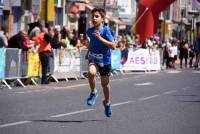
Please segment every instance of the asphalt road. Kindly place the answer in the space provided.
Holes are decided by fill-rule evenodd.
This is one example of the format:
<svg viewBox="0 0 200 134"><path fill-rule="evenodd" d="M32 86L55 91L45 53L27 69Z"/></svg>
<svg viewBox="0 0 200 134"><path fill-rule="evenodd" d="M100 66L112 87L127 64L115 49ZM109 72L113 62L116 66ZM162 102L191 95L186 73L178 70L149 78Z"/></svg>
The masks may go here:
<svg viewBox="0 0 200 134"><path fill-rule="evenodd" d="M13 90L3 89L0 90L0 134L200 134L200 71L195 71L191 69L186 70L164 71L165 72L138 74L132 73L112 77L111 84L111 90L113 113L113 117L109 118L105 117L102 102L103 98L102 91L99 80L97 86L99 93L95 106L91 107L88 107L85 102L89 94L88 85L87 80L82 80L58 83L52 83L49 85L34 87L36 86L31 86L24 88L14 88Z"/></svg>

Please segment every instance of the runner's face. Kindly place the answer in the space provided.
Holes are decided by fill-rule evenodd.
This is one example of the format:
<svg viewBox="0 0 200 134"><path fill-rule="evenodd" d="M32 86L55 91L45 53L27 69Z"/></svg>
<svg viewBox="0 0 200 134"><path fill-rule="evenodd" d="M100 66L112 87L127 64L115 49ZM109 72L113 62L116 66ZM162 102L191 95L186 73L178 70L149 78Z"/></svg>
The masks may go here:
<svg viewBox="0 0 200 134"><path fill-rule="evenodd" d="M99 12L94 12L92 15L92 22L94 26L95 27L99 27L102 23L103 25L103 19L100 14Z"/></svg>

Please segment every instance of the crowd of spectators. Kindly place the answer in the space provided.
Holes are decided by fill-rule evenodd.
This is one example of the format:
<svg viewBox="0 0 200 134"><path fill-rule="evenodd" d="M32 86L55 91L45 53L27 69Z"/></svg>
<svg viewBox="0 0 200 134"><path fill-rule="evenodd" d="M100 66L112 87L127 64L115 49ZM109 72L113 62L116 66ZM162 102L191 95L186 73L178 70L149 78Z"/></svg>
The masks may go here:
<svg viewBox="0 0 200 134"><path fill-rule="evenodd" d="M21 30L16 34L11 37L10 38L6 37L5 32L2 28L0 31L0 47L11 48L16 48L20 49L24 52L29 51L36 52L39 54L39 58L41 63L42 71L41 84L48 84L48 76L47 76L50 70L50 59L53 55L53 49L62 49L60 50L69 49L76 49L87 48L89 44L89 42L86 36L82 34L78 35L77 30L70 31L67 27L60 27L59 25L53 26L48 25L38 21L33 23L29 24L29 29L27 33L25 30Z"/></svg>
<svg viewBox="0 0 200 134"><path fill-rule="evenodd" d="M190 43L188 40L184 39L180 41L175 38L171 38L162 44L163 52L163 67L166 63L166 69L176 69L175 64L176 61L179 57L179 63L181 70L183 67L183 61L184 63L184 67L187 68L193 68L197 69L199 65L200 53L199 55L200 49L200 34L195 41L194 44Z"/></svg>
<svg viewBox="0 0 200 134"><path fill-rule="evenodd" d="M120 50L122 54L121 55L121 63L123 64L126 60L128 56L128 51L132 49L136 50L140 48L146 48L153 49L162 48L162 56L163 58L162 65L167 67L165 69L176 69L175 64L178 58L180 62L180 68L183 68L183 61L185 69L189 66L191 68L193 67L198 68L199 61L200 57L199 55L200 49L200 36L195 40L194 44L190 44L187 40L183 39L182 41L176 40L178 39L172 37L168 39L163 43L160 42L160 38L157 36L152 36L143 44L140 43L140 36L137 34L133 34L130 32L128 32L123 35L118 35L116 39L117 44L116 48ZM39 21L29 24L29 28L28 32L22 30L15 35L8 39L4 29L0 29L0 47L17 48L21 49L24 51L31 51L38 52L39 47L36 42L32 39L37 36L41 33L46 33L49 37L49 41L52 49L87 49L89 45L89 41L86 34L78 34L77 30L70 31L66 26L61 27L60 25L52 26L42 23Z"/></svg>
<svg viewBox="0 0 200 134"><path fill-rule="evenodd" d="M29 24L29 29L27 33L25 30L21 30L16 34L9 38L5 35L5 31L2 29L0 29L0 47L14 48L18 48L24 50L22 51L34 50L32 51L37 51L37 46L33 40L31 39L36 36L43 32L50 35L51 39L50 44L51 42L51 47L54 49L64 49L62 48L70 49L74 49L87 48L89 44L89 42L86 36L87 35L81 34L79 36L77 30L70 31L66 26L61 27L60 25L52 26L46 25L41 22L36 22Z"/></svg>

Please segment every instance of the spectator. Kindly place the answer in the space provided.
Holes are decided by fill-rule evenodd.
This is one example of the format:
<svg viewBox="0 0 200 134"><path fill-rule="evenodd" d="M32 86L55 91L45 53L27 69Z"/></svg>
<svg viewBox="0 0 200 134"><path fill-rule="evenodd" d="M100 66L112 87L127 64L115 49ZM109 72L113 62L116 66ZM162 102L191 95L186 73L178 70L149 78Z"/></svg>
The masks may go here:
<svg viewBox="0 0 200 134"><path fill-rule="evenodd" d="M175 67L175 63L177 59L178 50L175 40L172 41L171 53L172 54L170 54L172 58L171 61L172 68L177 69Z"/></svg>
<svg viewBox="0 0 200 134"><path fill-rule="evenodd" d="M52 48L56 49L61 48L61 33L60 32L61 30L59 25L56 25L54 29L54 35L52 39Z"/></svg>
<svg viewBox="0 0 200 134"><path fill-rule="evenodd" d="M122 41L122 37L123 36L119 35L117 37L117 44L116 48L120 48Z"/></svg>
<svg viewBox="0 0 200 134"><path fill-rule="evenodd" d="M140 44L140 36L141 35L137 34L135 36L135 46L138 48L142 48L142 44Z"/></svg>
<svg viewBox="0 0 200 134"><path fill-rule="evenodd" d="M75 47L79 49L84 45L82 44L80 39L78 38L76 42L76 43Z"/></svg>
<svg viewBox="0 0 200 134"><path fill-rule="evenodd" d="M76 47L78 39L78 34L77 30L73 29L72 34L73 35L71 39L70 40L70 44L71 44L75 47Z"/></svg>
<svg viewBox="0 0 200 134"><path fill-rule="evenodd" d="M130 47L128 42L127 44L126 38L123 38L122 41L120 48L121 52L121 64L125 64L128 58L129 47Z"/></svg>
<svg viewBox="0 0 200 134"><path fill-rule="evenodd" d="M11 48L15 48L22 49L24 51L29 51L27 50L33 46L28 44L30 44L30 41L28 37L27 32L26 32L22 30L20 31L19 32L19 33L11 37L8 41L8 47Z"/></svg>
<svg viewBox="0 0 200 134"><path fill-rule="evenodd" d="M189 67L192 68L193 64L193 59L195 55L194 45L192 43L189 48Z"/></svg>
<svg viewBox="0 0 200 134"><path fill-rule="evenodd" d="M23 31L22 32L22 36L23 34L22 38L23 36L22 43L24 47L25 48L21 50L28 51L30 48L31 50L34 46L34 42L29 39L27 32Z"/></svg>
<svg viewBox="0 0 200 134"><path fill-rule="evenodd" d="M82 45L81 48L86 49L87 49L89 45L89 41L86 35L84 34L80 34L80 41Z"/></svg>
<svg viewBox="0 0 200 134"><path fill-rule="evenodd" d="M36 22L34 22L29 24L28 23L29 27L28 33L30 38L31 38L38 35L43 31L44 31L45 26L44 22L38 21Z"/></svg>
<svg viewBox="0 0 200 134"><path fill-rule="evenodd" d="M0 31L0 48L4 47L8 47L8 41L6 35L5 37L5 32L3 28L1 28Z"/></svg>
<svg viewBox="0 0 200 134"><path fill-rule="evenodd" d="M147 48L153 48L153 43L149 38L147 41Z"/></svg>
<svg viewBox="0 0 200 134"><path fill-rule="evenodd" d="M195 43L194 48L196 56L196 60L194 66L196 70L198 67L199 62L200 58L200 33L198 37L195 41Z"/></svg>
<svg viewBox="0 0 200 134"><path fill-rule="evenodd" d="M39 56L42 67L42 75L41 84L47 84L49 83L47 78L47 74L49 70L49 61L51 55L52 55L51 51L52 52L51 44L49 43L51 43L51 39L52 39L50 34L48 33L43 32L38 35L32 38L32 40L36 42L39 47L38 48Z"/></svg>
<svg viewBox="0 0 200 134"><path fill-rule="evenodd" d="M172 61L172 51L171 46L172 48L171 40L167 40L166 45L166 50L168 57L167 55L166 64L166 69L168 69L172 68L171 59Z"/></svg>
<svg viewBox="0 0 200 134"><path fill-rule="evenodd" d="M180 68L182 68L182 62L184 58L185 60L185 68L187 68L188 53L188 50L189 46L187 40L183 40L180 44L179 48L180 54L179 56L180 60Z"/></svg>
<svg viewBox="0 0 200 134"><path fill-rule="evenodd" d="M75 48L70 44L70 32L66 26L65 25L61 31L61 39L63 49L64 48L71 49Z"/></svg>
<svg viewBox="0 0 200 134"><path fill-rule="evenodd" d="M133 45L133 41L132 36L130 31L128 31L125 36L126 40L129 45L129 46Z"/></svg>
<svg viewBox="0 0 200 134"><path fill-rule="evenodd" d="M166 63L166 69L167 67L167 60L169 57L168 49L167 46L167 42L166 42L162 44L163 52L163 57L162 66L164 67Z"/></svg>

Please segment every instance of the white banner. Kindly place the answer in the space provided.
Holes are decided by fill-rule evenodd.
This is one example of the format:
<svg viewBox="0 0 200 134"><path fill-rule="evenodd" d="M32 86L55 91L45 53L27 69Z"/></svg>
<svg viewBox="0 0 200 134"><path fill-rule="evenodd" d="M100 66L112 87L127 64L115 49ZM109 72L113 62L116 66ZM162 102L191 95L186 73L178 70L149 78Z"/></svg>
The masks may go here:
<svg viewBox="0 0 200 134"><path fill-rule="evenodd" d="M53 75L58 78L75 78L80 76L80 54L78 50L57 50L55 51L54 52L54 71Z"/></svg>
<svg viewBox="0 0 200 134"><path fill-rule="evenodd" d="M146 49L139 49L135 51L129 50L128 55L128 57L125 63L124 61L124 64L122 64L121 70L138 71L142 71L155 70L160 70L160 57L159 52L158 50Z"/></svg>

